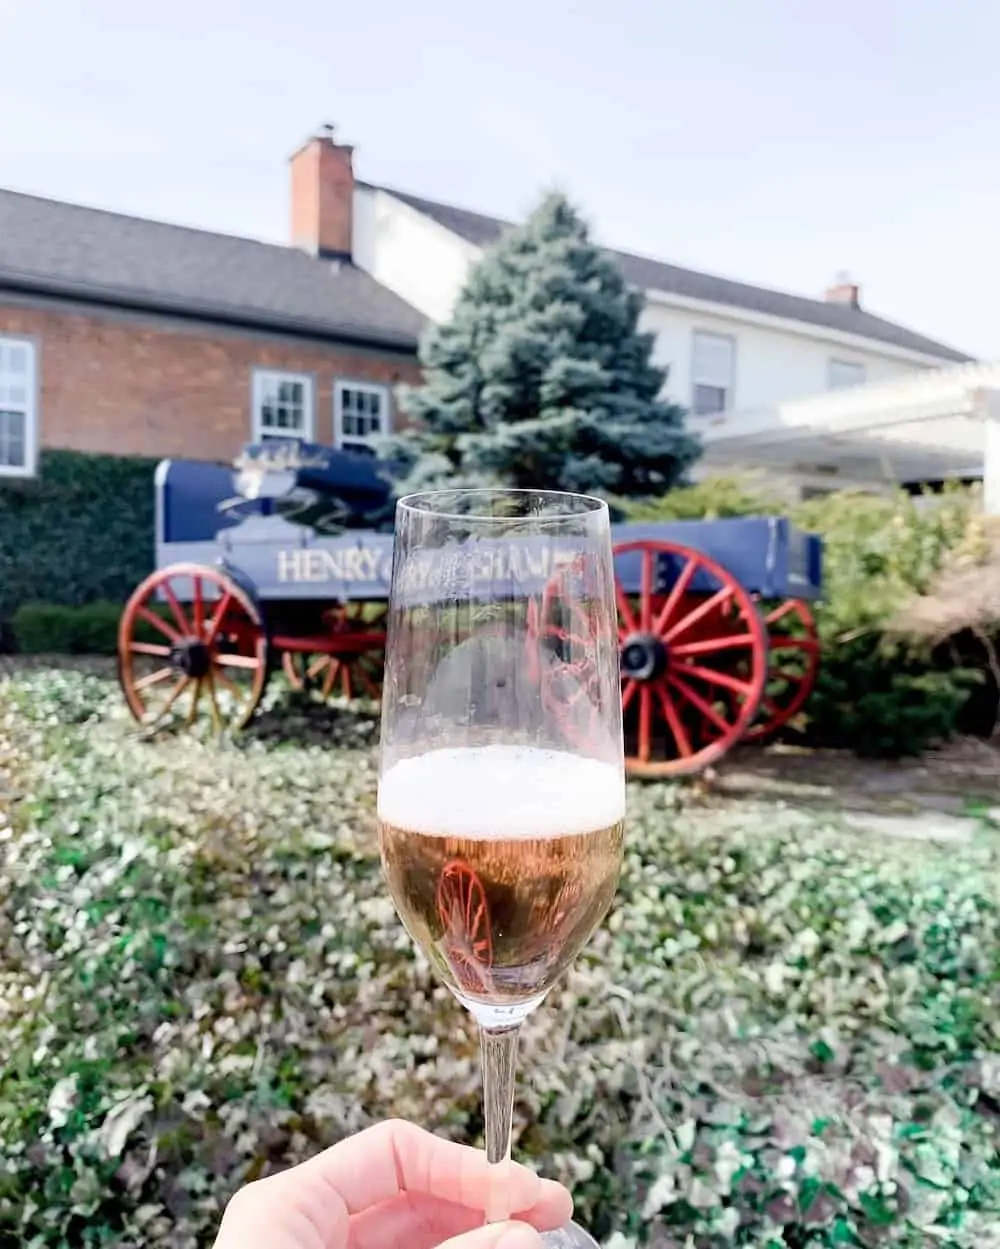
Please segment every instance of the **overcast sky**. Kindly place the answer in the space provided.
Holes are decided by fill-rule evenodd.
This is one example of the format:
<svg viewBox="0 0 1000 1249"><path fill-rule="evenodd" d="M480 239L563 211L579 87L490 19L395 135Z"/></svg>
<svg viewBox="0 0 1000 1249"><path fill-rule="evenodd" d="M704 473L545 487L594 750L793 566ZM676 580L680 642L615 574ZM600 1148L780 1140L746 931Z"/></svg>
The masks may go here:
<svg viewBox="0 0 1000 1249"><path fill-rule="evenodd" d="M0 0L3 106L0 122L0 186L280 242L287 233L287 155L325 120L356 144L358 176L497 215L518 216L552 184L569 191L604 241L696 268L808 294L820 294L840 269L852 273L867 308L974 353L1000 358L1000 6L991 0L549 0L355 0L167 0Z"/></svg>

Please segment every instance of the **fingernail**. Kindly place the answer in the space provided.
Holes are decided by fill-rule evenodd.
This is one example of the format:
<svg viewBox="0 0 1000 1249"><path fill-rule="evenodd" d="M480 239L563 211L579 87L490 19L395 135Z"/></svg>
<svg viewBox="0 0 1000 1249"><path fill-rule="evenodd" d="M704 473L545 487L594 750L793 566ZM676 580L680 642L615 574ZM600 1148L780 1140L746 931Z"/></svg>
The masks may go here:
<svg viewBox="0 0 1000 1249"><path fill-rule="evenodd" d="M494 1244L494 1249L542 1249L543 1242L538 1232L528 1224L518 1223L511 1223L503 1232L499 1239Z"/></svg>

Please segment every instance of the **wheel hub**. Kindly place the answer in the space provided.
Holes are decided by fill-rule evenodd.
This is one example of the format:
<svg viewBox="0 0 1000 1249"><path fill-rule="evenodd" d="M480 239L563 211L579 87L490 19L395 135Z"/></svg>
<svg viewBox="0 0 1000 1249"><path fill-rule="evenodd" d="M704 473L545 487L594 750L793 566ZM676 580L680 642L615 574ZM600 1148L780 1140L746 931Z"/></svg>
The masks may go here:
<svg viewBox="0 0 1000 1249"><path fill-rule="evenodd" d="M207 675L211 666L211 657L209 649L202 641L196 638L183 638L171 647L170 660L172 665L189 678L200 679Z"/></svg>
<svg viewBox="0 0 1000 1249"><path fill-rule="evenodd" d="M620 648L620 663L622 675L627 679L642 681L653 681L665 672L668 664L668 648L662 639L651 634L635 633L625 639Z"/></svg>

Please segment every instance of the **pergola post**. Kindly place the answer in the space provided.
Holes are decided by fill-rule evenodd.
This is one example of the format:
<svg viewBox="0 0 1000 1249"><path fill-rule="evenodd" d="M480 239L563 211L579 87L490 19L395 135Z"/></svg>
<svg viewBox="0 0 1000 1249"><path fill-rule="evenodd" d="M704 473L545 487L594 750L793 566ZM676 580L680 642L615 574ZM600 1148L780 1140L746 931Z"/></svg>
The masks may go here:
<svg viewBox="0 0 1000 1249"><path fill-rule="evenodd" d="M984 424L983 501L984 513L991 515L1000 514L1000 390L982 390L980 394Z"/></svg>

